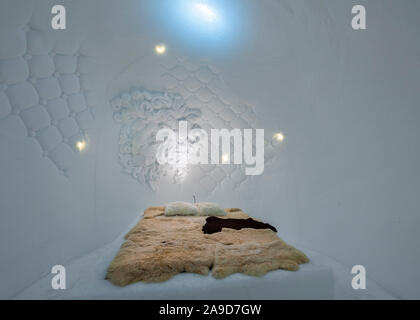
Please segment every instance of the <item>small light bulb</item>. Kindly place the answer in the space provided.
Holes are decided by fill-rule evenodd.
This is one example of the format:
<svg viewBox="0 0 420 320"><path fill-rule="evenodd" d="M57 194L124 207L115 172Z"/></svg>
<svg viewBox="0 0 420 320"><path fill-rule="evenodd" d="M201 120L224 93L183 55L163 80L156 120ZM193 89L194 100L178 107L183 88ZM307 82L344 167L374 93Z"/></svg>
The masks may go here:
<svg viewBox="0 0 420 320"><path fill-rule="evenodd" d="M86 148L86 141L85 141L81 140L83 141L78 141L76 144L77 149L81 152Z"/></svg>
<svg viewBox="0 0 420 320"><path fill-rule="evenodd" d="M155 52L159 55L163 55L166 51L166 46L163 44L159 44L155 46Z"/></svg>
<svg viewBox="0 0 420 320"><path fill-rule="evenodd" d="M280 142L283 142L285 138L284 134L280 132L281 133L276 133L273 137L274 139Z"/></svg>
<svg viewBox="0 0 420 320"><path fill-rule="evenodd" d="M223 154L222 157L222 163L225 164L229 163L230 162L229 155L227 154Z"/></svg>

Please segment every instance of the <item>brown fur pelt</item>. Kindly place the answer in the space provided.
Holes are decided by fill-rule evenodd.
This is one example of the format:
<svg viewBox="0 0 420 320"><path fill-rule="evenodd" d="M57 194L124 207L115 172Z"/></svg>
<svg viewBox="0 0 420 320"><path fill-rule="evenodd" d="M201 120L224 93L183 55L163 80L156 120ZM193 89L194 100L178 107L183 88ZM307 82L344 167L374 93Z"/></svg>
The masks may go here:
<svg viewBox="0 0 420 320"><path fill-rule="evenodd" d="M212 234L217 232L221 232L224 228L228 228L232 229L239 230L247 228L258 229L270 229L275 232L277 232L276 228L269 224L260 222L255 220L251 218L246 219L230 218L221 219L221 218L215 216L211 216L206 219L206 223L201 230L206 234Z"/></svg>
<svg viewBox="0 0 420 320"><path fill-rule="evenodd" d="M263 275L271 270L282 269L293 271L298 270L300 264L310 261L305 254L282 241L271 229L251 229L247 228L239 230L224 228L219 232L212 234L204 234L201 229L206 222L206 216L172 217L163 216L165 207L154 207L146 210L144 216L134 228L126 235L126 239L118 253L108 268L107 277L113 284L123 286L140 281L147 282L153 282L166 281L178 273L187 272L207 275L211 269L214 278L223 278L233 273L239 272L250 275L258 276ZM239 209L226 209L227 216L221 218L234 219L246 219L250 217Z"/></svg>

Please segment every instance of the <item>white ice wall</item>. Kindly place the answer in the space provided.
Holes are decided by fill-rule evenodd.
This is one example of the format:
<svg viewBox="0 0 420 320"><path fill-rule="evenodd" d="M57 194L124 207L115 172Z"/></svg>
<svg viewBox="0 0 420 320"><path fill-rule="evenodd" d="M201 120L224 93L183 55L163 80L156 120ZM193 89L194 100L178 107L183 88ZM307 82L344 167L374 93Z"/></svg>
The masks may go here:
<svg viewBox="0 0 420 320"><path fill-rule="evenodd" d="M2 1L0 13L0 114L1 276L0 297L9 297L49 270L53 264L60 264L112 240L146 207L180 199L191 201L193 193L201 200L217 201L226 206L238 206L253 215L278 226L281 236L293 243L299 243L325 253L348 265L364 264L370 277L395 294L407 298L420 296L414 278L420 262L414 253L419 240L415 228L418 223L418 157L419 113L418 109L419 45L416 41L419 6L416 1L368 1L368 30L356 32L350 28L352 1L234 1L229 14L236 21L238 29L230 31L232 45L211 43L203 50L179 36L175 37L159 19L156 8L167 8L168 1L65 1L68 17L68 31L51 31L50 10L55 1L22 1ZM182 185L173 185L167 178L158 182L155 191L131 175L140 167L130 164L127 174L119 161L122 124L114 120L115 99L126 93L133 93L132 88L180 94L187 104L202 111L201 124L213 127L254 126L266 129L268 161L264 175L252 179L245 177L241 169L213 168L209 174L199 168L192 170ZM152 50L159 41L167 43L168 53L163 57L156 56ZM270 136L279 130L287 134L283 145L272 144ZM73 146L82 137L88 141L88 148L80 154Z"/></svg>
<svg viewBox="0 0 420 320"><path fill-rule="evenodd" d="M260 19L254 34L265 35L254 41L256 48L269 47L268 53L252 61L244 55L248 65L248 77L240 76L238 70L232 78L232 86L243 99L258 99L254 104L266 106L269 111L265 115L265 124L277 122L287 135L287 148L280 156L289 160L291 165L280 169L293 175L293 184L282 180L277 183L286 189L289 185L293 194L287 201L294 201L296 213L288 210L288 228L294 230L292 237L297 241L326 254L349 266L361 264L366 267L368 275L394 294L404 298L419 298L420 288L415 280L420 261L416 253L420 240L417 230L420 221L418 193L419 187L419 152L420 115L419 102L420 66L418 33L419 29L419 3L414 1L275 1L255 9L255 17ZM367 30L359 32L351 30L351 6L363 3L367 9Z"/></svg>
<svg viewBox="0 0 420 320"><path fill-rule="evenodd" d="M299 236L302 241L350 266L360 264L365 266L370 277L398 296L405 298L420 298L420 287L415 279L420 265L420 259L417 253L420 240L417 230L420 220L418 191L420 187L418 165L420 158L420 114L419 103L420 63L418 34L420 5L417 1L365 1L368 12L368 31L360 33L351 31L345 23L347 19L346 8L330 2L329 8L333 25L333 36L311 44L307 49L313 57L319 56L314 64L304 55L300 58L302 69L313 82L308 85L304 95L310 99L305 112L296 160L296 165L300 172L298 184L301 188L298 194ZM319 32L316 28L311 33L314 39Z"/></svg>

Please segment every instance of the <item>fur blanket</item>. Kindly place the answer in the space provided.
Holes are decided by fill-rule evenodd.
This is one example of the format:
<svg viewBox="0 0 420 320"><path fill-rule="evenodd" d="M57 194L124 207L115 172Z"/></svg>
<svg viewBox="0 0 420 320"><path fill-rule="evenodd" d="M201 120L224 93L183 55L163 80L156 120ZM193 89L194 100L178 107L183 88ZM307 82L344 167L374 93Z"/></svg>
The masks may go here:
<svg viewBox="0 0 420 320"><path fill-rule="evenodd" d="M278 237L275 232L269 229L253 229L247 228L239 230L223 228L221 232L210 234L203 233L202 229L207 217L203 216L179 217L181 216L170 217L164 216L164 207L154 207L146 210L144 216L134 228L126 235L126 239L118 253L108 268L107 277L113 284L123 286L140 281L147 282L154 282L165 281L179 273L186 272L207 275L211 269L214 278L223 278L233 273L239 272L249 275L260 276L272 270L281 269L293 271L298 270L300 264L309 262L305 254L287 244ZM246 219L250 217L239 209L226 209L228 219Z"/></svg>

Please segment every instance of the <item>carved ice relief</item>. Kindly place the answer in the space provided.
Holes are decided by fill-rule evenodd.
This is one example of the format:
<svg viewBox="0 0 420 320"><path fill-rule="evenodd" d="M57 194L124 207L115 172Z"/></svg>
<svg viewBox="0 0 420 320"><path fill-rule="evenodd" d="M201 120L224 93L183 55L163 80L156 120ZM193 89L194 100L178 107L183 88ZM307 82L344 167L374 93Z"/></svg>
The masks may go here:
<svg viewBox="0 0 420 320"><path fill-rule="evenodd" d="M163 176L171 174L175 183L180 183L186 173L180 168L159 165L156 159L157 148L156 135L159 130L163 128L167 128L176 129L179 121L189 121L192 128L199 126L194 121L201 117L201 113L200 109L188 107L183 98L179 95L167 92L155 92L140 90L133 90L129 93L125 93L113 100L111 104L114 111L114 117L115 121L122 124L120 131L119 142L119 161L125 172L130 174L139 181L148 185L152 190L156 190L156 182Z"/></svg>

